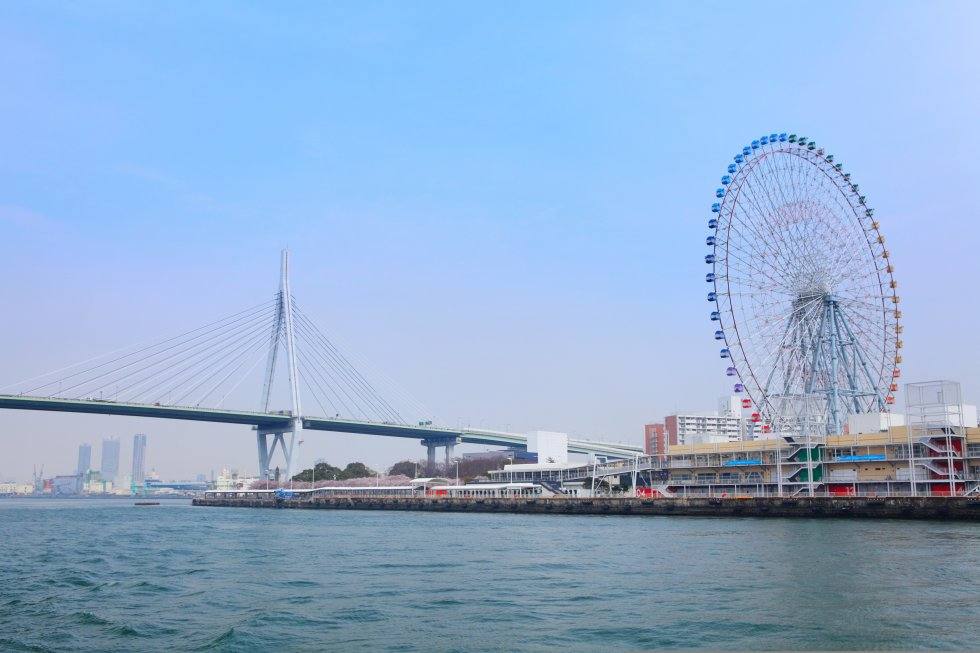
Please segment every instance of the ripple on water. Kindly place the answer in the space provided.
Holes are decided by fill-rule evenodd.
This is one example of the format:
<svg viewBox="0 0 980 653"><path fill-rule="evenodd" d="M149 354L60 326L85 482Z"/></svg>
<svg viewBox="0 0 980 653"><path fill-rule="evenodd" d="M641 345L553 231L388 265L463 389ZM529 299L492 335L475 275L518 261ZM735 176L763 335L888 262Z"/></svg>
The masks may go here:
<svg viewBox="0 0 980 653"><path fill-rule="evenodd" d="M176 588L145 580L141 580L131 584L130 589L132 591L141 594L164 594L176 591Z"/></svg>
<svg viewBox="0 0 980 653"><path fill-rule="evenodd" d="M54 650L38 644L32 644L8 637L0 636L0 650L4 651L17 652L46 653Z"/></svg>
<svg viewBox="0 0 980 653"><path fill-rule="evenodd" d="M112 622L108 620L98 616L91 612L85 611L81 611L70 614L70 618L80 625L88 625L103 626L108 625Z"/></svg>

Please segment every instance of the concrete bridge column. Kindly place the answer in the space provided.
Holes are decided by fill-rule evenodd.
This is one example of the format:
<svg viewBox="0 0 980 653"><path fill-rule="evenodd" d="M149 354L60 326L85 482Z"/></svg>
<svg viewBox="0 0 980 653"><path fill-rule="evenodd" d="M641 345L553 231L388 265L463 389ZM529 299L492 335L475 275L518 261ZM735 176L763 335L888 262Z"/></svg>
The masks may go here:
<svg viewBox="0 0 980 653"><path fill-rule="evenodd" d="M269 473L269 453L267 441L267 433L258 430L257 435L257 443L259 463L258 477L262 480L267 480Z"/></svg>
<svg viewBox="0 0 980 653"><path fill-rule="evenodd" d="M427 448L427 468L426 473L429 474L433 473L435 467L436 445L435 443L428 441L423 441Z"/></svg>
<svg viewBox="0 0 980 653"><path fill-rule="evenodd" d="M427 448L427 463L428 473L434 473L436 461L436 447L445 447L445 455L444 459L447 469L451 463L454 457L454 449L456 444L460 442L459 436L455 437L442 437L422 440L421 443Z"/></svg>

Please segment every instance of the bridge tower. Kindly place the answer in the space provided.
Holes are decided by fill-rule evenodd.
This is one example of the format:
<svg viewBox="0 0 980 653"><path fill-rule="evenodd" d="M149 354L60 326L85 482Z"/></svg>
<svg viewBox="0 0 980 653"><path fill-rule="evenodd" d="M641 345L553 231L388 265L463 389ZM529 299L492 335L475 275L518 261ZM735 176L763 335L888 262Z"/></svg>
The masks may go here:
<svg viewBox="0 0 980 653"><path fill-rule="evenodd" d="M276 302L276 312L271 335L262 400L263 412L269 412L272 392L281 348L285 355L288 374L291 415L289 430L283 428L267 429L257 427L257 443L260 479L269 479L271 462L278 446L285 461L285 479L294 476L295 446L299 433L302 429L302 412L295 344L293 303L289 283L289 254L287 248L281 251L281 265L280 286ZM271 447L268 437L272 436Z"/></svg>

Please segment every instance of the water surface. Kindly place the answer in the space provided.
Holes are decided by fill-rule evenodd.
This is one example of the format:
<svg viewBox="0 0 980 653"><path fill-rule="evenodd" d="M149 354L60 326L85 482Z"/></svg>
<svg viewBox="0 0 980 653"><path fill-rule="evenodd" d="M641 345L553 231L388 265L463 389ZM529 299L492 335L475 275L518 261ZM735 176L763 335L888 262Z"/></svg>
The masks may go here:
<svg viewBox="0 0 980 653"><path fill-rule="evenodd" d="M0 650L75 651L251 651L256 650L531 651L676 648L745 649L980 649L980 526L967 523L852 520L810 520L270 510L191 507L186 501L164 501L162 506L136 507L128 500L0 499Z"/></svg>

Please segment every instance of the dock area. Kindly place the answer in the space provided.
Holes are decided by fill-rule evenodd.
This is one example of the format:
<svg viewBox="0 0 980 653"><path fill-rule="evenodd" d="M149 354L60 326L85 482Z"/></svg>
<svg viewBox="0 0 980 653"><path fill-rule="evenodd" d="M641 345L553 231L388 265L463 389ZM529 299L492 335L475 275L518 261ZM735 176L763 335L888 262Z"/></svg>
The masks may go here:
<svg viewBox="0 0 980 653"><path fill-rule="evenodd" d="M271 497L207 497L193 499L194 506L296 509L364 510L541 514L671 516L833 518L866 518L980 521L980 497L757 497L735 498L681 497L669 498L598 497L590 498L482 498L338 496L307 498L279 498Z"/></svg>

